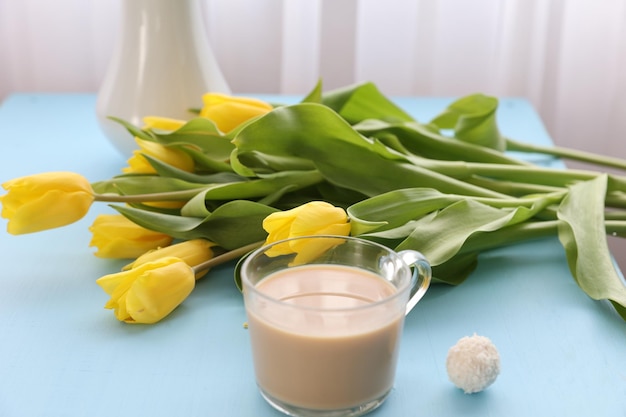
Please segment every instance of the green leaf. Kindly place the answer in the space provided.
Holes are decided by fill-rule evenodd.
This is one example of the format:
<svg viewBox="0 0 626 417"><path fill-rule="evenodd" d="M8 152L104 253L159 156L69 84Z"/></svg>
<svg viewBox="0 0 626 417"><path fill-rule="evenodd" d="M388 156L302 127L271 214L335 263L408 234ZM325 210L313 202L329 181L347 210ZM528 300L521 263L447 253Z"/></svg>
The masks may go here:
<svg viewBox="0 0 626 417"><path fill-rule="evenodd" d="M431 263L436 281L456 285L464 281L476 267L478 254L483 250L513 243L524 238L534 238L556 233L555 224L545 221L547 227L534 227L530 219L563 196L558 194L526 199L511 199L507 200L470 198L454 195L445 195L431 189L410 189L390 192L355 204L348 209L351 221L353 234L364 232L360 237L376 241L397 250L413 249L422 252Z"/></svg>
<svg viewBox="0 0 626 417"><path fill-rule="evenodd" d="M204 221L201 228L202 232L210 240L217 243L227 250L231 250L266 239L267 233L262 227L263 220L271 214L277 211L277 209L258 203L242 200L236 200L224 204L218 208L209 216Z"/></svg>
<svg viewBox="0 0 626 417"><path fill-rule="evenodd" d="M506 139L500 135L496 120L496 112L498 105L498 99L481 94L473 94L462 98L452 103L440 114L433 119L431 123L436 125L443 129L454 129L454 135L457 139L500 151L506 150Z"/></svg>
<svg viewBox="0 0 626 417"><path fill-rule="evenodd" d="M464 253L460 251L442 264L432 265L433 275L433 283L443 283L453 285L457 285L464 281L471 273L475 268L477 264L478 251L469 251ZM403 225L395 228L376 232L363 234L358 237L368 240L373 241L399 251L407 248L401 246L406 237L416 230L419 221L410 221ZM437 212L433 212L423 217L424 220L434 218Z"/></svg>
<svg viewBox="0 0 626 417"><path fill-rule="evenodd" d="M260 178L237 182L221 184L213 184L206 186L204 190L200 193L204 200L235 200L261 198L284 189L284 187L289 187L294 190L308 187L318 183L323 180L318 171L285 171L280 172Z"/></svg>
<svg viewBox="0 0 626 417"><path fill-rule="evenodd" d="M498 208L515 209L502 212L509 216L509 225L524 221L537 214L550 205L560 202L564 194L559 193L516 199L495 199L472 197L442 193L437 190L428 188L412 188L392 191L363 200L354 204L347 209L351 222L353 234L369 233L398 227L412 220L416 220L427 214L446 207L458 201L470 199L487 206Z"/></svg>
<svg viewBox="0 0 626 417"><path fill-rule="evenodd" d="M255 177L256 173L254 169L245 165L244 163L240 162L239 157L239 152L237 148L231 153L230 160L230 164L236 174L247 177Z"/></svg>
<svg viewBox="0 0 626 417"><path fill-rule="evenodd" d="M399 122L391 123L380 120L366 120L353 127L359 132L366 136L381 137L385 135L392 135L401 143L405 149L418 156L440 160L475 162L494 163L509 165L530 165L530 163L524 162L506 155L499 151L472 143L445 136L425 125L415 122Z"/></svg>
<svg viewBox="0 0 626 417"><path fill-rule="evenodd" d="M260 158L264 155L275 157L298 158L311 161L329 183L370 196L401 188L424 187L436 188L443 192L470 195L501 197L501 194L489 191L412 164L404 156L386 147L379 142L369 140L357 132L336 113L326 106L310 103L303 103L276 109L242 129L233 141L236 147L238 163L245 164L245 158L250 155ZM272 159L268 157L265 161L270 168Z"/></svg>
<svg viewBox="0 0 626 417"><path fill-rule="evenodd" d="M173 215L180 215L180 211L181 211L179 207L169 207L165 205L160 204L156 204L150 205L150 203L142 203L128 202L128 206L138 209L154 212Z"/></svg>
<svg viewBox="0 0 626 417"><path fill-rule="evenodd" d="M363 200L367 197L359 192L351 189L337 186L328 182L322 182L316 186L316 190L319 195L319 199L324 200L336 206L339 206L345 209L351 205Z"/></svg>
<svg viewBox="0 0 626 417"><path fill-rule="evenodd" d="M411 116L382 94L375 84L369 82L363 84L341 88L325 93L322 99L322 103L334 110L349 123L354 124L362 121L366 119L380 119L390 121L410 121L414 120Z"/></svg>
<svg viewBox="0 0 626 417"><path fill-rule="evenodd" d="M347 209L347 213L350 219L352 235L358 235L370 232L391 229L404 225L411 220L418 219L427 214L447 206L459 200L459 196L447 195L433 189L425 188L414 188L393 191L375 196L354 204Z"/></svg>
<svg viewBox="0 0 626 417"><path fill-rule="evenodd" d="M222 183L247 181L247 178L236 174L232 172L219 172L210 174L202 175L185 171L164 162L147 154L143 154L144 157L154 169L159 176L179 179L190 183L203 184Z"/></svg>
<svg viewBox="0 0 626 417"><path fill-rule="evenodd" d="M224 161L227 160L234 147L229 138L221 134L213 122L207 118L199 117L191 120L174 132L168 133L159 133L153 132L158 142L166 146L186 146L191 145L202 151L205 156L214 160Z"/></svg>
<svg viewBox="0 0 626 417"><path fill-rule="evenodd" d="M572 186L569 194L564 199L557 212L558 217L561 221L558 231L560 241L565 249L569 267L574 279L582 290L592 298L597 300L604 299L610 300L620 315L626 320L626 287L622 278L615 268L609 250L604 227L594 227L594 225L604 225L604 202L607 186L607 176L603 174L592 180L579 183Z"/></svg>
<svg viewBox="0 0 626 417"><path fill-rule="evenodd" d="M118 176L108 180L92 183L93 190L98 194L109 194L128 195L149 194L184 191L204 188L207 184L195 183L189 182L175 178L162 177L157 175L147 174L130 174Z"/></svg>
<svg viewBox="0 0 626 417"><path fill-rule="evenodd" d="M242 172L247 172L250 168L252 173L261 174L268 174L286 170L311 170L315 169L315 164L306 158L296 157L289 155L275 155L258 152L253 149L243 154L235 153L234 158L237 162L237 169L240 169L240 166L244 166L247 168Z"/></svg>
<svg viewBox="0 0 626 417"><path fill-rule="evenodd" d="M200 151L190 148L185 148L184 151L192 157L194 161L196 171L214 172L233 172L234 170L228 161L217 160L209 157Z"/></svg>
<svg viewBox="0 0 626 417"><path fill-rule="evenodd" d="M434 267L448 261L459 253L467 241L476 235L492 232L499 230L506 233L506 228L523 222L530 219L553 201L549 196L534 201L531 207L520 206L512 210L505 208L501 209L490 206L471 199L462 199L452 204L430 216L423 217L414 223L414 229L411 233L397 248L398 250L413 249L420 251L427 257Z"/></svg>
<svg viewBox="0 0 626 417"><path fill-rule="evenodd" d="M168 234L175 238L188 240L198 238L204 238L216 243L228 251L265 239L267 234L262 227L262 223L265 217L278 210L262 204L243 200L234 200L226 203L204 217L189 217L159 213L123 206L112 206L119 212L137 224L148 229Z"/></svg>
<svg viewBox="0 0 626 417"><path fill-rule="evenodd" d="M176 238L185 239L190 239L204 237L200 234L195 232L198 227L202 224L204 218L188 217L154 212L126 206L113 205L111 206L130 220L139 225L150 230L156 231L167 234Z"/></svg>
<svg viewBox="0 0 626 417"><path fill-rule="evenodd" d="M259 203L272 206L279 203L282 198L289 194L293 192L297 192L298 191L295 185L286 185L271 192L258 201ZM308 198L305 202L311 201Z"/></svg>
<svg viewBox="0 0 626 417"><path fill-rule="evenodd" d="M132 136L137 137L144 140L153 141L155 140L154 136L148 131L141 129L126 121L122 119L116 117L110 116L109 119L116 122L121 124Z"/></svg>
<svg viewBox="0 0 626 417"><path fill-rule="evenodd" d="M313 103L321 103L322 101L322 82L320 78L317 83L315 87L313 89L308 95L303 98L301 102L306 103L304 102Z"/></svg>

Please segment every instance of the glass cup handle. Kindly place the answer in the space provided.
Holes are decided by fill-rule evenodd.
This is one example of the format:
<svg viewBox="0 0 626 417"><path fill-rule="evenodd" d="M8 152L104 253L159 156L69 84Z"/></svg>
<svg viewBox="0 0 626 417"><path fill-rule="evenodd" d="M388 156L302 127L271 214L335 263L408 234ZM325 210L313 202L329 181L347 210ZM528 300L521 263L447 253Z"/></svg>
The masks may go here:
<svg viewBox="0 0 626 417"><path fill-rule="evenodd" d="M401 259L408 265L413 268L413 285L411 289L409 301L408 301L405 314L409 313L423 296L427 290L430 284L432 276L432 272L430 264L426 258L419 252L412 250L404 250L397 253Z"/></svg>

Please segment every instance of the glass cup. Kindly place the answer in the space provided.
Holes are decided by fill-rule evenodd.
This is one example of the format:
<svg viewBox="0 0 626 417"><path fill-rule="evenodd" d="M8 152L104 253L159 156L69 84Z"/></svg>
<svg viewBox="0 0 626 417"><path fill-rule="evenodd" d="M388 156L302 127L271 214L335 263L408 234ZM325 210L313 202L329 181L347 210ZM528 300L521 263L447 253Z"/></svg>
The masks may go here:
<svg viewBox="0 0 626 417"><path fill-rule="evenodd" d="M318 417L359 416L373 410L383 403L393 386L398 353L404 318L426 292L431 280L431 267L422 254L411 250L396 252L384 246L359 238L332 236L310 236L284 240L259 248L244 259L240 269L257 385L269 404L288 415Z"/></svg>

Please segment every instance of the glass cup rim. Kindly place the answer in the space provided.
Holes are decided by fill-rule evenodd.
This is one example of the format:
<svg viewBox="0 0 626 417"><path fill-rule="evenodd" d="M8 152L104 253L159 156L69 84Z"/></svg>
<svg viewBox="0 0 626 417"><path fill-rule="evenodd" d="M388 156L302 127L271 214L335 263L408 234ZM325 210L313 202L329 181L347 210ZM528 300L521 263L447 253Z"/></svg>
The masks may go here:
<svg viewBox="0 0 626 417"><path fill-rule="evenodd" d="M245 271L253 258L273 246L295 240L323 238L342 239L362 244L366 244L384 250L397 261L400 263L402 268L408 270L408 274L412 274L410 266L405 263L397 252L386 246L376 242L357 237L336 235L304 235L302 236L292 237L273 242L262 246L249 253L245 258L241 266L241 278L243 290L252 292L257 296L269 302L289 308L305 311L313 311L326 313L339 312L354 312L371 309L393 301L399 297L402 297L405 291L409 290L414 280L410 278L405 285L398 287L393 284L396 290L393 294L380 300L360 306L353 307L331 308L304 306L296 305L271 296L257 289L255 285L249 280ZM372 271L367 271L379 276L382 280L384 278ZM362 269L359 266L354 268Z"/></svg>

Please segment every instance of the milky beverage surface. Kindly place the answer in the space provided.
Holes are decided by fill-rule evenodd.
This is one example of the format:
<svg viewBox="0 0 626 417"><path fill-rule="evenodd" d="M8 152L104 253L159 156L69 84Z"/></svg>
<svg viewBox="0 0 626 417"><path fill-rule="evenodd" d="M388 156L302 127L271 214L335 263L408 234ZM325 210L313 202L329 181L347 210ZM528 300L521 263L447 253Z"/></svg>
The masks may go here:
<svg viewBox="0 0 626 417"><path fill-rule="evenodd" d="M392 388L398 352L399 339L404 317L404 302L396 299L390 302L376 303L398 292L393 285L377 275L357 268L332 265L309 265L277 272L262 280L256 287L259 291L286 303L276 303L261 299L248 305L248 321L258 386L269 396L294 406L322 410L350 408L382 397ZM321 309L328 310L320 314Z"/></svg>

